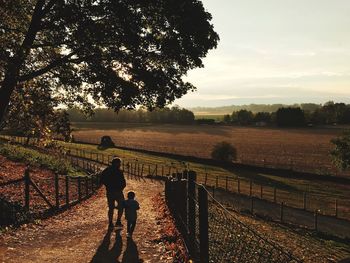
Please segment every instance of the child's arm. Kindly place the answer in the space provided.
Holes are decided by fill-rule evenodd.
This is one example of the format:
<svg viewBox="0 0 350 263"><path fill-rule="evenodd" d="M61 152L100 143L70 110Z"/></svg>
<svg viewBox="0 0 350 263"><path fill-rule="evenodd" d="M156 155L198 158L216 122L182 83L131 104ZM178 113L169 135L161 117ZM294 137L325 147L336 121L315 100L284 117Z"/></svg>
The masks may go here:
<svg viewBox="0 0 350 263"><path fill-rule="evenodd" d="M139 210L140 208L139 204L136 200L136 210Z"/></svg>

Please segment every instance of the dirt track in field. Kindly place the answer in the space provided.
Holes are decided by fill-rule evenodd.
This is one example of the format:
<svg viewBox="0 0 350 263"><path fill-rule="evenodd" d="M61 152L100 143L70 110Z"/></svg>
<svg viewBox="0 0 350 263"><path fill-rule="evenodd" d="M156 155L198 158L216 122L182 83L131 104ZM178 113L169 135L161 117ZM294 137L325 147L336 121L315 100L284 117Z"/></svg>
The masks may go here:
<svg viewBox="0 0 350 263"><path fill-rule="evenodd" d="M0 262L70 262L126 262L130 263L147 262L172 262L172 258L165 250L165 244L154 242L161 234L161 225L157 217L157 209L154 205L153 198L163 190L162 185L158 182L144 181L140 180L128 180L128 185L126 191L134 189L141 207L138 220L133 239L127 241L125 228L120 232L108 231L107 208L104 189L100 190L94 197L73 208L47 220L23 226L16 230L10 230L0 235Z"/></svg>

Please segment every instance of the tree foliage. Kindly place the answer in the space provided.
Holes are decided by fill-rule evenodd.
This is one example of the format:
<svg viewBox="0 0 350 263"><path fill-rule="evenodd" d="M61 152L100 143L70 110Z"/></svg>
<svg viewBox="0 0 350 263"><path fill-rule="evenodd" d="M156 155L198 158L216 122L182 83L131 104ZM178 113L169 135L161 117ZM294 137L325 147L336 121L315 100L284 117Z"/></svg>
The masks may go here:
<svg viewBox="0 0 350 263"><path fill-rule="evenodd" d="M331 141L335 148L331 151L331 155L332 159L336 166L344 170L348 169L350 166L350 131L346 131L341 137L336 138Z"/></svg>
<svg viewBox="0 0 350 263"><path fill-rule="evenodd" d="M44 81L30 81L17 88L12 97L9 109L5 119L4 126L13 134L25 136L29 139L31 137L36 137L42 139L48 139L55 135L61 135L66 140L70 140L71 131L68 113L64 110L58 110L54 109L60 104L60 98L52 96L48 83Z"/></svg>
<svg viewBox="0 0 350 263"><path fill-rule="evenodd" d="M285 127L300 127L305 125L305 118L304 111L300 108L295 108L290 107L286 108L280 108L276 113L276 122L278 126Z"/></svg>
<svg viewBox="0 0 350 263"><path fill-rule="evenodd" d="M133 108L137 105L144 105L149 108L162 107L196 88L192 84L183 81L183 76L191 69L203 66L202 60L209 50L217 46L218 36L211 23L211 15L205 10L200 0L141 0L129 1L103 0L67 0L63 1L49 0L12 0L10 1L1 1L0 18L0 119L3 116L11 95L18 84L36 78L43 78L50 81L51 92L60 93L67 104L91 105L88 100L89 96L96 102L117 110L124 108Z"/></svg>
<svg viewBox="0 0 350 263"><path fill-rule="evenodd" d="M156 109L152 111L148 111L145 109L141 108L137 110L129 111L131 110L121 110L117 113L112 110L103 108L97 109L93 112L95 113L91 116L87 116L83 114L80 110L76 109L69 109L70 120L73 122L83 122L87 121L94 122L117 122L140 123L167 123L186 124L190 124L194 123L195 116L191 111L175 106L171 108L167 107L160 109Z"/></svg>
<svg viewBox="0 0 350 263"><path fill-rule="evenodd" d="M237 152L235 148L228 142L222 141L224 142L217 143L213 148L211 155L214 160L222 161L227 162L231 162L237 159Z"/></svg>

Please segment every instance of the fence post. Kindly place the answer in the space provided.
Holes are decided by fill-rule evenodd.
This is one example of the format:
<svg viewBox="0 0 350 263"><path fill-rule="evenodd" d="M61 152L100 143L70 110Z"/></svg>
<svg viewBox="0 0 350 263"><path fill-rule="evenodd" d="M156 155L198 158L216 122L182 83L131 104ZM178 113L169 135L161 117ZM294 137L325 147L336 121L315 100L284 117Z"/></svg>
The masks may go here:
<svg viewBox="0 0 350 263"><path fill-rule="evenodd" d="M261 184L260 189L260 198L263 199L263 187Z"/></svg>
<svg viewBox="0 0 350 263"><path fill-rule="evenodd" d="M88 177L86 176L84 177L85 187L85 196L86 198L89 194L88 179Z"/></svg>
<svg viewBox="0 0 350 263"><path fill-rule="evenodd" d="M65 187L66 201L66 205L68 208L69 204L69 177L67 174L65 177Z"/></svg>
<svg viewBox="0 0 350 263"><path fill-rule="evenodd" d="M281 202L280 213L280 220L283 224L284 210L284 202Z"/></svg>
<svg viewBox="0 0 350 263"><path fill-rule="evenodd" d="M59 176L56 172L55 174L55 203L56 209L59 209Z"/></svg>
<svg viewBox="0 0 350 263"><path fill-rule="evenodd" d="M199 212L199 228L200 250L200 262L205 263L209 263L209 233L208 228L209 230L208 215L208 195L206 189L202 186L200 186L198 190Z"/></svg>
<svg viewBox="0 0 350 263"><path fill-rule="evenodd" d="M164 177L164 165L162 165L162 177Z"/></svg>
<svg viewBox="0 0 350 263"><path fill-rule="evenodd" d="M189 239L190 247L192 255L196 254L195 253L195 242L196 222L196 208L195 197L196 199L195 192L196 174L197 173L193 171L189 171L188 174L187 198L188 200L188 218L187 216L188 221Z"/></svg>
<svg viewBox="0 0 350 263"><path fill-rule="evenodd" d="M238 194L240 194L240 179L241 178L237 177L237 186Z"/></svg>
<svg viewBox="0 0 350 263"><path fill-rule="evenodd" d="M206 172L205 174L205 179L204 183L205 187L207 185L207 181L208 177Z"/></svg>
<svg viewBox="0 0 350 263"><path fill-rule="evenodd" d="M143 176L144 166L144 164L142 164L141 169L141 176Z"/></svg>
<svg viewBox="0 0 350 263"><path fill-rule="evenodd" d="M254 212L254 197L251 197L251 213L253 216Z"/></svg>
<svg viewBox="0 0 350 263"><path fill-rule="evenodd" d="M228 190L228 176L226 176L225 181L225 188L227 192Z"/></svg>
<svg viewBox="0 0 350 263"><path fill-rule="evenodd" d="M318 231L318 210L316 209L314 213L314 227L315 231Z"/></svg>
<svg viewBox="0 0 350 263"><path fill-rule="evenodd" d="M216 181L215 186L217 189L219 185L218 182L218 176L216 176Z"/></svg>
<svg viewBox="0 0 350 263"><path fill-rule="evenodd" d="M306 198L307 200L306 192L304 192L303 195L303 208L305 211L307 207L306 206Z"/></svg>
<svg viewBox="0 0 350 263"><path fill-rule="evenodd" d="M82 198L81 193L81 178L79 175L78 180L78 200L81 201L81 196Z"/></svg>
<svg viewBox="0 0 350 263"><path fill-rule="evenodd" d="M278 202L277 201L277 190L275 186L274 188L274 203Z"/></svg>
<svg viewBox="0 0 350 263"><path fill-rule="evenodd" d="M335 217L338 217L338 201L339 200L335 199Z"/></svg>
<svg viewBox="0 0 350 263"><path fill-rule="evenodd" d="M250 198L252 195L252 187L253 183L252 185L252 180L250 180Z"/></svg>
<svg viewBox="0 0 350 263"><path fill-rule="evenodd" d="M26 168L24 174L25 192L24 190L25 198L25 210L28 211L29 211L30 201L30 177L29 168Z"/></svg>

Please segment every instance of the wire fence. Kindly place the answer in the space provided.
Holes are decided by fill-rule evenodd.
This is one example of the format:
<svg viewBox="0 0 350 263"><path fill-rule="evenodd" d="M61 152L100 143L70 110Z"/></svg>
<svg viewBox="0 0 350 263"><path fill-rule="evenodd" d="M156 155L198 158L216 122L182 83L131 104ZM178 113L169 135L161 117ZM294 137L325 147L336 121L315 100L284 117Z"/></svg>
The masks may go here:
<svg viewBox="0 0 350 263"><path fill-rule="evenodd" d="M189 249L192 258L196 261L205 263L228 262L277 262L302 262L284 249L266 238L263 237L253 229L239 220L234 214L230 212L220 203L216 200L204 186L196 183L196 172L186 172L174 179L167 180L165 186L165 195L168 206L173 215Z"/></svg>

